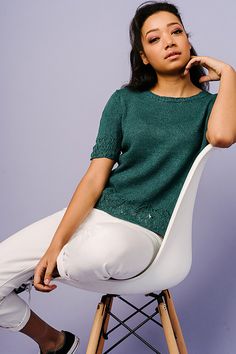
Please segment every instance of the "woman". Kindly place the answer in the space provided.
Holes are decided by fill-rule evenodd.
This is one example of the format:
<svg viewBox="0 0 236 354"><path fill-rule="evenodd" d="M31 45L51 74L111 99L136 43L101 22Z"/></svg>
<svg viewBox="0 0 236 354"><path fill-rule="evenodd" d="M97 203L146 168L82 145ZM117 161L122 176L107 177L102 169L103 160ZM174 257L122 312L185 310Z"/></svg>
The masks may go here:
<svg viewBox="0 0 236 354"><path fill-rule="evenodd" d="M170 218L181 188L195 158L208 143L221 147L228 147L236 142L236 101L236 71L228 64L207 56L198 56L189 41L178 10L172 3L154 1L140 4L130 25L132 75L129 83L113 93L104 108L95 145L91 154L91 164L79 184L67 208L38 221L19 231L2 242L0 248L0 326L13 331L19 331L29 336L38 343L41 353L74 353L80 341L75 335L66 331L58 331L39 318L17 294L22 289L33 280L35 289L44 292L50 292L57 287L49 282L56 277L81 283L98 279L125 279L135 276L148 267L160 248ZM211 94L207 90L210 80L220 80L219 94ZM19 255L14 251L21 245L27 245ZM119 165L112 170L116 161ZM207 75L203 67L208 69Z"/></svg>

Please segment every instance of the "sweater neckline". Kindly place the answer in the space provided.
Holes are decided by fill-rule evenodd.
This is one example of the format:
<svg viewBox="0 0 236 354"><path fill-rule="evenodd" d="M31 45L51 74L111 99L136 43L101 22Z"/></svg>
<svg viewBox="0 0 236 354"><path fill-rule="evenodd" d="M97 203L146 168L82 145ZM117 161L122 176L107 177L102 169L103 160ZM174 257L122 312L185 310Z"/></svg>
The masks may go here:
<svg viewBox="0 0 236 354"><path fill-rule="evenodd" d="M208 92L203 90L196 94L191 96L185 97L179 97L165 96L161 96L149 90L145 90L147 91L144 91L147 95L157 100L161 101L165 101L180 102L189 101L197 99L202 97L206 95L207 95Z"/></svg>

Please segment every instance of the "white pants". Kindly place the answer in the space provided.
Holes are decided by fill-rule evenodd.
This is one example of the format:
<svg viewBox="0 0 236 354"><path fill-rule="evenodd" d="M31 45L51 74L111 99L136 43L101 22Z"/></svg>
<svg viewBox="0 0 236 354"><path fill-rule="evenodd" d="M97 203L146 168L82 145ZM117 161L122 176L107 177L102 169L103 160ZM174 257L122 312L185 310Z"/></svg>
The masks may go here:
<svg viewBox="0 0 236 354"><path fill-rule="evenodd" d="M62 249L57 259L57 268L62 280L72 280L77 282L84 281L90 282L96 279L106 280L110 278L117 279L126 279L137 275L147 268L155 257L161 245L162 237L155 233L139 225L115 217L101 210L93 208L71 237L69 241ZM13 290L18 288L23 284L32 284L35 267L46 251L65 212L65 208L32 224L17 232L0 243L0 327L13 331L20 331L28 322L30 315L30 306Z"/></svg>

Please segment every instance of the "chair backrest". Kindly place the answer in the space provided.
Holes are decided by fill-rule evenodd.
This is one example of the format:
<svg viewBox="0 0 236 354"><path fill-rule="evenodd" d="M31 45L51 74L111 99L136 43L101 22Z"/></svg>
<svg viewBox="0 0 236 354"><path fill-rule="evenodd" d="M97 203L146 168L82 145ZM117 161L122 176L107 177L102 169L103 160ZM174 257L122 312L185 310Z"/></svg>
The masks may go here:
<svg viewBox="0 0 236 354"><path fill-rule="evenodd" d="M174 209L166 231L165 236L160 249L155 259L151 265L142 275L146 272L145 277L150 271L149 280L151 275L158 278L157 285L155 286L160 286L160 290L172 287L181 282L188 274L191 268L192 260L192 220L195 201L199 183L207 160L209 158L210 152L217 149L210 144L208 144L199 154L194 161L183 185Z"/></svg>
<svg viewBox="0 0 236 354"><path fill-rule="evenodd" d="M138 293L146 294L150 292L171 288L181 282L187 275L191 269L192 259L192 219L196 195L200 179L205 165L211 151L217 148L209 144L198 154L190 169L183 185L172 214L162 243L155 259L149 267L136 277L124 280L115 280L97 281L92 284L80 284L80 288L101 293L119 294L122 295Z"/></svg>

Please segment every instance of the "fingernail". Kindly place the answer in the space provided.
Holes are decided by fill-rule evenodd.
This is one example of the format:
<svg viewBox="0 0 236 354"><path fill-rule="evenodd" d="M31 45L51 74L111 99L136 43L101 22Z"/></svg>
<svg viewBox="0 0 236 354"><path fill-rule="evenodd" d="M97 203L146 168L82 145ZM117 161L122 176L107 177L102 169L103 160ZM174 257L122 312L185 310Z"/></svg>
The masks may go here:
<svg viewBox="0 0 236 354"><path fill-rule="evenodd" d="M48 280L50 279L45 279L44 281L45 285L48 285L50 281Z"/></svg>

